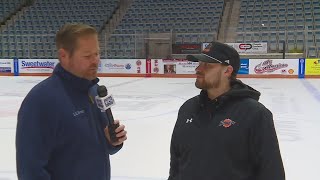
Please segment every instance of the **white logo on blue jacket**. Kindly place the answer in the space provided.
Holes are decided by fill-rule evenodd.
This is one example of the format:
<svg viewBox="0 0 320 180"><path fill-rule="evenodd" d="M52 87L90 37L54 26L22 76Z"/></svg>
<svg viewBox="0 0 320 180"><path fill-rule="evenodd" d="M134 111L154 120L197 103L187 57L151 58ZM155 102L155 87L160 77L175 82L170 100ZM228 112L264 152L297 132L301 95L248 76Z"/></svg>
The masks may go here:
<svg viewBox="0 0 320 180"><path fill-rule="evenodd" d="M77 111L73 112L73 116L75 117L81 114L85 113L84 110L79 110L81 111Z"/></svg>

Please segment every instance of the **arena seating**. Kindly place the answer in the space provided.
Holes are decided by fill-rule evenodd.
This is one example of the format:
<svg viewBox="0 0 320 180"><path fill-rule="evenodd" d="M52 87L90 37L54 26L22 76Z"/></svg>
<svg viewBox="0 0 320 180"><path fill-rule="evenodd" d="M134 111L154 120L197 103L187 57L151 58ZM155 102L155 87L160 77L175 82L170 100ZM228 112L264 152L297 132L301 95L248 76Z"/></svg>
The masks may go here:
<svg viewBox="0 0 320 180"><path fill-rule="evenodd" d="M9 17L11 13L12 13L21 6L24 2L24 0L1 0L0 3L0 22L6 21L4 20Z"/></svg>
<svg viewBox="0 0 320 180"><path fill-rule="evenodd" d="M55 42L54 39L56 31L64 24L68 22L81 22L89 24L100 30L111 16L114 10L117 6L117 0L93 0L89 3L85 0L75 0L71 1L59 0L37 0L33 5L25 9L17 18L14 23L10 24L2 31L1 35L0 56L5 57L51 58L56 58Z"/></svg>
<svg viewBox="0 0 320 180"><path fill-rule="evenodd" d="M215 0L217 1L207 0L200 1L194 0L181 0L177 1L167 0L134 0L131 6L122 20L115 30L111 38L107 47L108 51L108 57L127 58L135 56L134 47L138 48L137 41L139 42L134 34L151 33L173 33L174 43L192 43L209 42L216 39L217 33L218 32L224 6L224 0Z"/></svg>
<svg viewBox="0 0 320 180"><path fill-rule="evenodd" d="M105 26L119 6L119 0L93 0L89 3L85 0L68 1L64 0L37 0L30 6L22 8L26 0L0 0L0 20L3 24L0 29L0 58L56 58L56 54L54 38L57 30L64 24L68 22L83 22L96 27L103 37L102 58L140 58L138 54L144 47L144 39L148 34L159 33L170 33L172 37L172 44L209 42L217 39L221 25L223 15L227 13L225 9L226 4L225 0L205 0L201 1L193 0L132 0L131 5L124 16L109 36L103 36ZM308 57L320 57L320 0L305 0L241 0L239 22L235 24L236 34L233 42L268 42L268 52L283 52L283 42L287 52L305 52L307 47ZM18 9L20 11L14 16Z"/></svg>
<svg viewBox="0 0 320 180"><path fill-rule="evenodd" d="M320 47L320 1L316 0L307 1L301 0L292 1L286 0L242 0L241 4L239 24L238 26L236 42L269 42L269 52L278 52L282 51L282 43L285 42L287 52L296 52L294 51L303 52L305 46L309 47L309 57L316 57Z"/></svg>

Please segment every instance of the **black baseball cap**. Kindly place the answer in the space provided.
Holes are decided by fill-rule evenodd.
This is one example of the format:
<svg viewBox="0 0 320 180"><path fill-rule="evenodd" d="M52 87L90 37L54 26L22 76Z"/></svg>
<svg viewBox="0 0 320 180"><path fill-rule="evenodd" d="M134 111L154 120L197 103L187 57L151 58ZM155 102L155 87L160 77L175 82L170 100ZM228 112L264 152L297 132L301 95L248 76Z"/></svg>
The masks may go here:
<svg viewBox="0 0 320 180"><path fill-rule="evenodd" d="M187 54L186 59L190 61L196 62L200 61L210 63L219 63L227 65L231 65L233 68L234 73L237 74L238 71L240 67L240 57L238 52L232 47L226 44L214 41L208 44L201 54L188 55Z"/></svg>

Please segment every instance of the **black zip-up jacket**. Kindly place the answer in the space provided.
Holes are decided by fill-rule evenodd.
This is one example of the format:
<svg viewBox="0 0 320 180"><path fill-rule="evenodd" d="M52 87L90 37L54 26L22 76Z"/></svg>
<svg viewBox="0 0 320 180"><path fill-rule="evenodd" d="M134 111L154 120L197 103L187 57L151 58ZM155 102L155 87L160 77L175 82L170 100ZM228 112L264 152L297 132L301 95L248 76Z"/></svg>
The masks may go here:
<svg viewBox="0 0 320 180"><path fill-rule="evenodd" d="M224 94L213 100L209 99L205 90L201 91L200 95L194 97L185 102L181 107L178 114L178 118L173 131L170 152L171 156L169 180L285 180L285 174L274 125L272 114L265 106L258 102L260 93L239 80L235 80L231 82L231 89Z"/></svg>

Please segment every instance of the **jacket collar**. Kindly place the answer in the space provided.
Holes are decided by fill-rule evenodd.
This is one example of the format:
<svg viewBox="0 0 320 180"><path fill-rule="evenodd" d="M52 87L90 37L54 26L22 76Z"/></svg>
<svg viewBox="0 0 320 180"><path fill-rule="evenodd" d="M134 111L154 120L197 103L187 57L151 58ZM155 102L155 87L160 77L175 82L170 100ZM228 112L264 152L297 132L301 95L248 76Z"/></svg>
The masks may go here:
<svg viewBox="0 0 320 180"><path fill-rule="evenodd" d="M58 63L55 68L53 72L53 74L59 76L67 85L72 87L73 88L82 92L88 92L88 91L92 86L96 85L99 81L99 79L97 78L91 81L83 78L78 77L72 74L63 68L60 63Z"/></svg>
<svg viewBox="0 0 320 180"><path fill-rule="evenodd" d="M237 79L231 81L231 89L228 91L224 93L215 99L212 100L208 98L208 94L206 90L202 90L200 93L200 106L203 107L213 106L217 107L221 106L232 99L234 100L237 99L245 98L249 98L253 99L257 101L259 100L260 92L245 84L239 80Z"/></svg>
<svg viewBox="0 0 320 180"><path fill-rule="evenodd" d="M216 108L220 106L229 99L228 98L227 96L224 96L224 94L212 100L208 97L208 94L206 90L202 90L200 93L200 106L201 108L205 108L205 107L210 109L211 108L216 107Z"/></svg>

